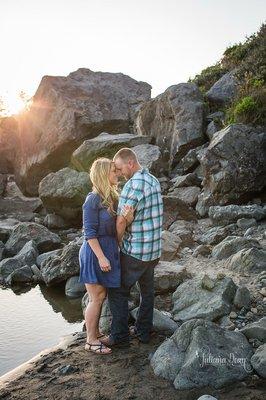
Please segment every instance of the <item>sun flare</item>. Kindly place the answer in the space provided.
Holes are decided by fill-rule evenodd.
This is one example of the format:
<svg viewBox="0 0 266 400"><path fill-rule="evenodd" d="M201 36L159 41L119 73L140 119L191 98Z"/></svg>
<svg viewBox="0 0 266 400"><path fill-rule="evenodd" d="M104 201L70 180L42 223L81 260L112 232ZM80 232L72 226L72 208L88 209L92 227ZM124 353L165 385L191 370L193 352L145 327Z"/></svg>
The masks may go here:
<svg viewBox="0 0 266 400"><path fill-rule="evenodd" d="M0 94L0 115L5 116L9 116L21 113L27 109L29 105L29 97L22 91L14 93L10 92L6 92L2 94Z"/></svg>

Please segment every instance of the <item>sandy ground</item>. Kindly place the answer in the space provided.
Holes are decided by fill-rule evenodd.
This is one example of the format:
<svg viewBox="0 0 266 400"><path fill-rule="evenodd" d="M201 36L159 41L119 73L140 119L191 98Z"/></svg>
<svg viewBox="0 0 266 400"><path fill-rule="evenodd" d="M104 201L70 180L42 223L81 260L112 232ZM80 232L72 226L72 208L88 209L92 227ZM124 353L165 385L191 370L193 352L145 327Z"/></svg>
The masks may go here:
<svg viewBox="0 0 266 400"><path fill-rule="evenodd" d="M27 372L4 388L0 389L0 399L11 400L25 399L32 400L52 400L63 399L76 400L80 399L95 400L115 400L119 399L128 400L168 400L173 399L192 400L197 399L203 394L210 394L221 400L239 399L244 400L265 400L266 386L266 380L262 380L253 376L244 382L236 383L219 390L208 388L186 391L177 391L171 383L154 375L149 363L149 358L164 338L161 335L153 338L151 343L147 345L141 344L134 338L129 349L114 349L112 355L102 356L86 352L84 348L84 338L80 338L68 348L44 356ZM60 373L57 369L68 365L74 368L69 373L64 375Z"/></svg>

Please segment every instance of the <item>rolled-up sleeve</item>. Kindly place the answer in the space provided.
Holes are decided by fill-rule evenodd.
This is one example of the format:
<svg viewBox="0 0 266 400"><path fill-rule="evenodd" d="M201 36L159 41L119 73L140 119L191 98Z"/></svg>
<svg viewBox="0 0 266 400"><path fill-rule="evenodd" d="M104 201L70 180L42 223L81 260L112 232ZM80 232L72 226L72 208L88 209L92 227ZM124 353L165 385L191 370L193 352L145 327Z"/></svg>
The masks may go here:
<svg viewBox="0 0 266 400"><path fill-rule="evenodd" d="M99 217L99 204L93 195L86 200L86 201L83 205L83 224L84 236L85 240L96 238L98 237Z"/></svg>

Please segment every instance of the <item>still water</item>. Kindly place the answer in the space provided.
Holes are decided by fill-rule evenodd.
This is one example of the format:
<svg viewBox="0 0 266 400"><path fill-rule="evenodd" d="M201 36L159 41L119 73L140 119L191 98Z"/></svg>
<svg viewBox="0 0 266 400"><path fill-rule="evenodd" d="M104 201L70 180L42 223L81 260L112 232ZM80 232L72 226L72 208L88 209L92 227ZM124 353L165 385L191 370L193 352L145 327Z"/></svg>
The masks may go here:
<svg viewBox="0 0 266 400"><path fill-rule="evenodd" d="M81 299L69 299L65 297L64 291L63 287L49 288L39 285L34 288L28 289L16 293L9 289L4 289L0 287L0 376L11 370L34 356L45 348L57 345L61 336L82 330L83 320L81 305Z"/></svg>

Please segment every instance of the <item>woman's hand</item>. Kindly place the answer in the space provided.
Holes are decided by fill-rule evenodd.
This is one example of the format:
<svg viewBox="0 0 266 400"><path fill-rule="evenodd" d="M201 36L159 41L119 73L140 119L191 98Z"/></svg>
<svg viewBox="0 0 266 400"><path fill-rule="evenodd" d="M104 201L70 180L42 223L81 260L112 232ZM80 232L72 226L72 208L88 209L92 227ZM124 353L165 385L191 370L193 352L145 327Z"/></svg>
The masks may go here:
<svg viewBox="0 0 266 400"><path fill-rule="evenodd" d="M126 220L127 226L131 224L133 222L134 218L134 207L129 205L125 205L122 210L122 215Z"/></svg>
<svg viewBox="0 0 266 400"><path fill-rule="evenodd" d="M99 263L99 265L102 271L105 272L109 272L111 270L111 266L109 260L105 257L103 257L98 259Z"/></svg>

